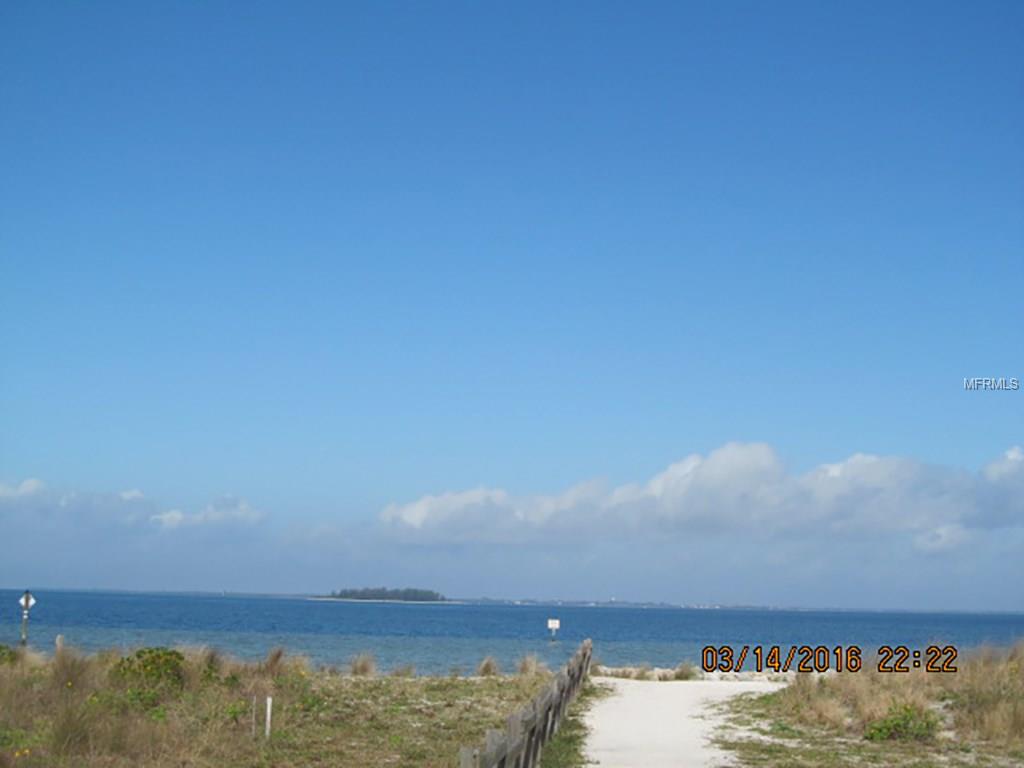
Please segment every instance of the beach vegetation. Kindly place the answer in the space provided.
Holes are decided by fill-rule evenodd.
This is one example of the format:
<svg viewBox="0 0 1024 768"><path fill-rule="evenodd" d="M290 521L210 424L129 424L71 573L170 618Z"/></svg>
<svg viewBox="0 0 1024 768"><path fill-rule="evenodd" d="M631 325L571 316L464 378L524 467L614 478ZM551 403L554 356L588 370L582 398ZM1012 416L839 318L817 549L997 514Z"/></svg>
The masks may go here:
<svg viewBox="0 0 1024 768"><path fill-rule="evenodd" d="M534 654L530 654L520 659L517 665L517 674L524 676L534 676L540 674L547 674L549 670L547 666Z"/></svg>
<svg viewBox="0 0 1024 768"><path fill-rule="evenodd" d="M361 677L372 677L376 675L377 671L376 661L372 654L366 653L361 653L351 659L349 667L351 675Z"/></svg>
<svg viewBox="0 0 1024 768"><path fill-rule="evenodd" d="M121 658L116 664L112 674L122 682L147 689L180 689L185 682L184 655L179 651L161 647L139 649L133 655ZM87 661L71 650L63 650L55 656L53 668L56 676L63 669L85 669Z"/></svg>
<svg viewBox="0 0 1024 768"><path fill-rule="evenodd" d="M592 764L586 759L585 747L588 730L585 720L585 714L597 700L612 693L611 688L589 678L581 688L578 696L570 706L568 713L554 737L546 744L542 753L541 768L581 768Z"/></svg>
<svg viewBox="0 0 1024 768"><path fill-rule="evenodd" d="M685 681L697 679L701 676L695 665L688 662L682 662L673 670L672 679L678 681Z"/></svg>
<svg viewBox="0 0 1024 768"><path fill-rule="evenodd" d="M499 662L492 656L487 656L479 664L476 671L477 676L484 677L489 677L502 674Z"/></svg>
<svg viewBox="0 0 1024 768"><path fill-rule="evenodd" d="M900 704L894 703L884 717L869 723L865 726L864 735L867 740L882 741L890 739L919 740L928 740L934 738L939 724L939 717L932 711L922 706L908 703Z"/></svg>
<svg viewBox="0 0 1024 768"><path fill-rule="evenodd" d="M306 659L275 650L262 661L245 663L209 649L143 649L129 653L82 654L67 648L48 658L32 652L0 666L0 768L76 768L95 765L105 768L176 768L191 766L298 768L313 765L330 765L336 768L364 768L369 765L451 766L461 745L481 743L488 729L503 727L508 715L530 701L550 679L548 674L460 678L340 674L337 670L311 668ZM274 699L271 739L263 738L266 696Z"/></svg>
<svg viewBox="0 0 1024 768"><path fill-rule="evenodd" d="M880 673L868 662L861 671L820 675L798 674L787 687L767 695L738 697L727 704L731 725L721 733L720 744L733 751L744 765L782 764L796 766L882 764L891 766L968 765L1017 765L1024 754L1024 641L1011 648L983 648L961 655L957 672Z"/></svg>
<svg viewBox="0 0 1024 768"><path fill-rule="evenodd" d="M688 661L683 661L673 668L656 668L647 663L639 666L611 667L602 665L597 662L591 662L590 675L596 677L609 677L642 681L686 681L703 679L703 675L695 665Z"/></svg>

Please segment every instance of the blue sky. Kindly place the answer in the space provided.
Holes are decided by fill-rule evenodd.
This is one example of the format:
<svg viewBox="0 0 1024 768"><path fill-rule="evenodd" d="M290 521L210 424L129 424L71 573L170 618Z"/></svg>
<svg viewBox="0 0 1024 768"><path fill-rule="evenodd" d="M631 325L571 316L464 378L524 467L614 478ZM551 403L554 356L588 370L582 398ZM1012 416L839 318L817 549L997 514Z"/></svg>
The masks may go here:
<svg viewBox="0 0 1024 768"><path fill-rule="evenodd" d="M964 376L1024 377L1021 296L1024 292L1024 9L1018 4L727 3L405 4L396 3L6 4L0 12L0 507L2 538L47 539L58 519L90 545L79 557L59 548L0 563L0 583L17 586L27 578L65 586L234 587L244 563L289 569L284 589L320 590L395 574L453 593L565 593L701 601L803 602L801 568L782 563L758 593L745 547L807 553L857 549L842 521L888 509L907 524L887 545L878 578L922 556L921 576L964 568L956 588L935 596L923 581L903 594L844 592L850 572L824 562L816 604L1024 607L1020 597L991 597L997 583L1024 574L1006 547L1024 544L1024 471L1013 450L1024 442L1024 392L964 392ZM599 583L600 562L631 555L616 549L616 526L663 532L650 518L672 517L671 542L703 542L706 503L741 563L697 589L671 548L623 568L622 583ZM595 580L559 577L564 552L544 550L553 579L530 584L497 574L480 582L471 544L487 549L486 561L545 572L535 542L495 520L526 520L537 537L615 510L608 537L585 543L579 566ZM691 454L726 474L701 496L648 494L661 513L615 490L648 483ZM864 453L893 470L866 476L837 504L834 490L809 492L822 465L841 465ZM768 513L829 523L812 534L770 526L742 535ZM224 552L186 584L176 569L178 552ZM548 502L587 482L604 487L563 505ZM130 552L118 568L102 567L111 539ZM734 488L749 488L738 517L726 514ZM348 546L375 556L361 566Z"/></svg>

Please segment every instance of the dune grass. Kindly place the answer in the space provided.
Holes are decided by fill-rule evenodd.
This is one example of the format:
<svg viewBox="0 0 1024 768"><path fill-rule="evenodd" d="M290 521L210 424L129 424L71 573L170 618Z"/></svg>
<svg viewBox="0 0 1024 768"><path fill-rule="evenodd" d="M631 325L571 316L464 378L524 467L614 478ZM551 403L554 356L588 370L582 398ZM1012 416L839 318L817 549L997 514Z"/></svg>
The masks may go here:
<svg viewBox="0 0 1024 768"><path fill-rule="evenodd" d="M585 744L588 731L585 721L585 714L595 701L611 693L611 688L589 678L582 687L576 699L570 706L568 714L555 735L542 751L541 768L582 768L588 764L585 754Z"/></svg>
<svg viewBox="0 0 1024 768"><path fill-rule="evenodd" d="M371 674L366 663L353 664L352 674L312 669L306 660L275 649L262 663L242 663L207 649L182 650L152 649L136 653L108 652L85 656L68 648L51 658L19 653L0 663L0 768L77 768L83 766L162 768L200 766L231 768L245 766L363 768L370 765L451 766L460 745L481 742L487 729L501 727L509 713L526 703L550 677L545 673L467 678L414 677L411 668L394 677ZM262 738L266 696L273 696L273 731L270 740Z"/></svg>
<svg viewBox="0 0 1024 768"><path fill-rule="evenodd" d="M362 653L351 659L349 666L350 675L362 677L374 677L377 673L376 659L370 654Z"/></svg>
<svg viewBox="0 0 1024 768"><path fill-rule="evenodd" d="M788 687L769 695L741 697L730 702L732 725L747 729L747 736L723 736L721 744L735 752L745 765L812 766L848 766L870 764L901 766L1024 765L1024 641L1009 649L981 649L963 657L956 673L879 673L866 663L863 671L822 676L798 676Z"/></svg>
<svg viewBox="0 0 1024 768"><path fill-rule="evenodd" d="M501 674L501 670L499 662L492 656L486 656L480 663L477 668L476 672L478 676L483 677L497 676Z"/></svg>
<svg viewBox="0 0 1024 768"><path fill-rule="evenodd" d="M645 681L684 681L701 679L702 675L695 665L685 661L680 663L673 669L652 668L648 663L635 667L607 667L596 663L592 665L591 674L596 677L607 677Z"/></svg>
<svg viewBox="0 0 1024 768"><path fill-rule="evenodd" d="M534 654L530 654L520 659L517 666L518 675L532 676L540 674L547 674L549 670L547 666Z"/></svg>

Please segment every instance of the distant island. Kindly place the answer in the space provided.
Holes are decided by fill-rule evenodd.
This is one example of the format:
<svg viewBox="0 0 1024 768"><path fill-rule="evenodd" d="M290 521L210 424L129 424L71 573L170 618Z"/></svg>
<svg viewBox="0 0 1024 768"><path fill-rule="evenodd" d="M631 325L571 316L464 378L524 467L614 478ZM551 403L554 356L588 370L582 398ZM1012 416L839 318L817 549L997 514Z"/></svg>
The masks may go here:
<svg viewBox="0 0 1024 768"><path fill-rule="evenodd" d="M327 597L331 599L348 600L383 601L410 602L446 602L447 598L439 592L430 590L410 588L394 589L381 587L377 588L343 589L331 592Z"/></svg>

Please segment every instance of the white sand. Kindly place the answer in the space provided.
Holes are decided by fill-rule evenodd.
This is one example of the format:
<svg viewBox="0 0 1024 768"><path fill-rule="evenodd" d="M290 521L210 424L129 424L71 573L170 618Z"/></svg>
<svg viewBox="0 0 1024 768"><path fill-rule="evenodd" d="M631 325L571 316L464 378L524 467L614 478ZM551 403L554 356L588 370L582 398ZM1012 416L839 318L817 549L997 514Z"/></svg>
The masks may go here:
<svg viewBox="0 0 1024 768"><path fill-rule="evenodd" d="M732 681L722 680L678 681L640 681L612 678L596 678L598 683L614 686L614 693L595 702L585 716L589 731L586 750L587 757L603 768L705 768L730 764L729 756L709 743L716 726L722 722L721 715L708 706L746 692L766 693L784 687L782 683L763 680Z"/></svg>

